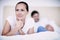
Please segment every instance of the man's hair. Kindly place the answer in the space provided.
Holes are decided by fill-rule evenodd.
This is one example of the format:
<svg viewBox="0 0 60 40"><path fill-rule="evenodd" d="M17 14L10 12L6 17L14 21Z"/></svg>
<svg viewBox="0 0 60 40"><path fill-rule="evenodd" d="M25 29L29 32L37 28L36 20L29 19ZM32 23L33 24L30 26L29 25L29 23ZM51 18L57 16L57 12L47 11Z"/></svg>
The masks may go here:
<svg viewBox="0 0 60 40"><path fill-rule="evenodd" d="M17 3L15 9L19 3L20 5L21 3L26 5L26 10L29 11L29 8L27 3L22 1Z"/></svg>
<svg viewBox="0 0 60 40"><path fill-rule="evenodd" d="M35 10L33 11L32 11L31 16L32 18L34 14L39 14L39 12Z"/></svg>

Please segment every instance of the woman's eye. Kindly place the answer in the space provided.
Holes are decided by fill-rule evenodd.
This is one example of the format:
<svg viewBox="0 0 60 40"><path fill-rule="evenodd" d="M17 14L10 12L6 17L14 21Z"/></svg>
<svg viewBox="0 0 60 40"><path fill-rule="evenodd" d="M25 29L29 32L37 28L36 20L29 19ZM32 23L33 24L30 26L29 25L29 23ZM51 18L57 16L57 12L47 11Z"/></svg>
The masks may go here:
<svg viewBox="0 0 60 40"><path fill-rule="evenodd" d="M22 8L21 11L24 11Z"/></svg>
<svg viewBox="0 0 60 40"><path fill-rule="evenodd" d="M16 11L19 11L19 9L16 9Z"/></svg>

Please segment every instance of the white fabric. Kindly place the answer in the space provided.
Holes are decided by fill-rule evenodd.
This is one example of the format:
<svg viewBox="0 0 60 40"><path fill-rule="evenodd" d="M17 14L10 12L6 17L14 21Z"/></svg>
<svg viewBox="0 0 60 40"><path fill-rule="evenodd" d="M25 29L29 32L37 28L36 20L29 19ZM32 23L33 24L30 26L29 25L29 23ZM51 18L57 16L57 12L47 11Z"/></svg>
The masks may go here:
<svg viewBox="0 0 60 40"><path fill-rule="evenodd" d="M35 27L34 25L35 29L34 27L35 32L37 32L37 29L39 26L46 27L47 24L49 24L55 29L53 30L57 32L58 31L58 27L54 21L49 20L46 18L40 18L39 22L36 23L35 21Z"/></svg>
<svg viewBox="0 0 60 40"><path fill-rule="evenodd" d="M27 33L28 29L33 27L34 25L34 20L31 18L26 18L25 23L25 24L22 30L25 32L23 33ZM16 21L16 17L9 16L7 19L7 20L10 24L11 25L11 29L13 29L15 26ZM20 33L15 33L18 34Z"/></svg>
<svg viewBox="0 0 60 40"><path fill-rule="evenodd" d="M22 30L26 33L27 33L28 29L34 27L34 20L31 18L27 18L25 24L25 25Z"/></svg>
<svg viewBox="0 0 60 40"><path fill-rule="evenodd" d="M42 32L33 34L26 35L22 35L10 36L0 36L0 40L60 40L59 34L55 32Z"/></svg>

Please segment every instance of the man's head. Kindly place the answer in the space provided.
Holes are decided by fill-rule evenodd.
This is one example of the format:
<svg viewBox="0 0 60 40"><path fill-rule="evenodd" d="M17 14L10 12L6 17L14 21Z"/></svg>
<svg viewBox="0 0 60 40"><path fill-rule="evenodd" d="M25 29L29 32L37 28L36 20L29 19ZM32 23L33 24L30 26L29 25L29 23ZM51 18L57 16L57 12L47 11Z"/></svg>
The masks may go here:
<svg viewBox="0 0 60 40"><path fill-rule="evenodd" d="M32 10L31 16L34 20L36 22L40 21L39 20L39 12L35 10L33 12Z"/></svg>

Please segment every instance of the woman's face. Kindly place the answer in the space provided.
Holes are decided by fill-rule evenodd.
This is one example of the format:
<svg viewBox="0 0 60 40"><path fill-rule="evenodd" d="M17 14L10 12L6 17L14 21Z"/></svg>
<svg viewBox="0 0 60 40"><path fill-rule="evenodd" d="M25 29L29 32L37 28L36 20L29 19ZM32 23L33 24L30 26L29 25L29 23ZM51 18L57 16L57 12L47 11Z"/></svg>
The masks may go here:
<svg viewBox="0 0 60 40"><path fill-rule="evenodd" d="M15 9L17 21L18 20L26 19L25 18L28 12L26 9L26 5L22 3L20 5L19 3L16 7L16 11Z"/></svg>

